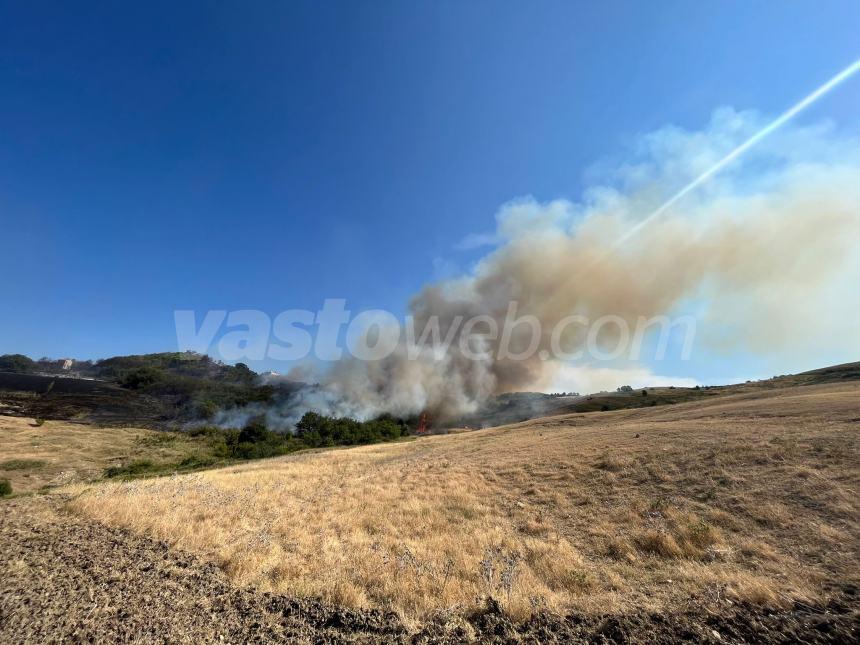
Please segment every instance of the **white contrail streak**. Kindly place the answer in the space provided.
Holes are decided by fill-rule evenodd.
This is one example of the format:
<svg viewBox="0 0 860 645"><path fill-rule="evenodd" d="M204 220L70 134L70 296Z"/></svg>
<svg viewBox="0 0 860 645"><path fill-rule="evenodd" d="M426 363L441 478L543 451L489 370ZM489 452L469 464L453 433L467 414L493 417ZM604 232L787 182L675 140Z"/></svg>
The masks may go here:
<svg viewBox="0 0 860 645"><path fill-rule="evenodd" d="M613 247L620 246L636 235L640 231L651 222L669 209L679 201L707 181L726 166L738 158L766 137L782 126L819 99L860 70L860 59L858 59L786 111L773 121L734 149L710 168L697 177L617 240Z"/></svg>

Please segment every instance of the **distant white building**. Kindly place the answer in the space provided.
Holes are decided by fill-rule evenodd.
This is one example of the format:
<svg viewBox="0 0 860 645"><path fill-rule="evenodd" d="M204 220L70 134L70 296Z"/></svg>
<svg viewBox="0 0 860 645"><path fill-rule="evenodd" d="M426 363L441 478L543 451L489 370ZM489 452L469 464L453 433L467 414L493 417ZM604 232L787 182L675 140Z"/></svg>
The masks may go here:
<svg viewBox="0 0 860 645"><path fill-rule="evenodd" d="M64 359L62 363L62 369L65 371L70 371L74 363L74 359Z"/></svg>

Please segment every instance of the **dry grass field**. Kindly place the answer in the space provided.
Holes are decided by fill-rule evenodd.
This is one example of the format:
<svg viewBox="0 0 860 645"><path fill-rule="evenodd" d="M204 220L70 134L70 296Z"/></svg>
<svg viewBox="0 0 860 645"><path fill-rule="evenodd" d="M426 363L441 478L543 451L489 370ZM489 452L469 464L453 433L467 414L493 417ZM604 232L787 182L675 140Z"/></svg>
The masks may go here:
<svg viewBox="0 0 860 645"><path fill-rule="evenodd" d="M425 438L412 442L305 453L199 473L148 480L68 487L72 512L160 540L219 564L235 583L296 596L320 597L335 604L392 609L411 622L441 611L467 611L492 594L514 616L523 617L541 609L589 612L672 611L694 604L724 606L741 601L777 608L799 602L820 607L830 597L860 585L860 454L860 382L846 382L717 397L704 401L645 409L558 416L487 430Z"/></svg>
<svg viewBox="0 0 860 645"><path fill-rule="evenodd" d="M9 479L16 493L32 492L47 486L58 486L100 478L107 468L136 460L145 459L157 463L175 462L195 450L194 442L180 435L136 428L100 428L89 425L47 420L40 426L31 418L0 416L0 478Z"/></svg>

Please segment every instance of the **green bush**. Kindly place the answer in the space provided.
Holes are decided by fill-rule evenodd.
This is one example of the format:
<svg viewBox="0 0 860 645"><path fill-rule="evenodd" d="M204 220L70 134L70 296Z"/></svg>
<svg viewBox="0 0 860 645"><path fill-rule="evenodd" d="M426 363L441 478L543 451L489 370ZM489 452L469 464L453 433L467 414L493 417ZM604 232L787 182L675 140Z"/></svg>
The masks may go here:
<svg viewBox="0 0 860 645"><path fill-rule="evenodd" d="M4 478L0 478L0 497L7 496L12 494L12 488L11 484L9 480Z"/></svg>
<svg viewBox="0 0 860 645"><path fill-rule="evenodd" d="M127 477L139 475L151 472L157 468L151 460L136 460L126 465L109 467L105 471L104 476L108 478L123 477Z"/></svg>
<svg viewBox="0 0 860 645"><path fill-rule="evenodd" d="M262 417L254 419L240 430L230 430L209 426L198 427L189 431L190 436L204 438L208 441L208 453L219 459L256 459L284 455L301 449L342 445L356 445L395 440L406 434L405 425L389 417L382 417L362 423L350 418L331 417L308 411L296 425L296 435L269 430Z"/></svg>
<svg viewBox="0 0 860 645"><path fill-rule="evenodd" d="M34 361L25 355L19 354L9 354L0 356L0 372L30 373L34 371L35 367Z"/></svg>
<svg viewBox="0 0 860 645"><path fill-rule="evenodd" d="M150 366L132 369L122 373L119 380L121 386L131 389L141 389L149 387L164 380L167 376L163 371Z"/></svg>
<svg viewBox="0 0 860 645"><path fill-rule="evenodd" d="M188 435L192 437L220 437L224 430L215 426L198 426L188 430Z"/></svg>
<svg viewBox="0 0 860 645"><path fill-rule="evenodd" d="M407 433L403 423L387 416L363 422L348 418L329 417L309 411L299 423L296 434L276 432L268 429L263 417L255 418L240 430L219 428L214 426L198 426L187 431L186 438L193 442L192 453L172 463L157 463L144 459L108 468L104 473L105 478L128 478L158 475L207 467L235 460L248 460L280 456L304 449L323 446L354 445L395 440ZM177 448L186 443L173 433L165 433L145 440L148 444L155 445L177 442Z"/></svg>
<svg viewBox="0 0 860 645"><path fill-rule="evenodd" d="M330 417L313 412L307 412L296 425L297 437L310 446L355 445L395 440L405 434L405 427L387 415L363 423L347 417L341 418Z"/></svg>
<svg viewBox="0 0 860 645"><path fill-rule="evenodd" d="M211 456L197 455L191 455L181 460L178 465L180 469L193 469L207 467L213 465L217 462L217 459Z"/></svg>
<svg viewBox="0 0 860 645"><path fill-rule="evenodd" d="M214 401L207 399L199 400L194 403L194 416L203 419L212 419L218 410L218 406Z"/></svg>
<svg viewBox="0 0 860 645"><path fill-rule="evenodd" d="M30 459L13 459L0 462L0 470L8 471L17 470L23 470L39 468L45 465L45 461Z"/></svg>
<svg viewBox="0 0 860 645"><path fill-rule="evenodd" d="M231 457L233 453L225 438L221 437L218 437L211 440L209 446L212 456L217 459L227 459Z"/></svg>
<svg viewBox="0 0 860 645"><path fill-rule="evenodd" d="M273 433L267 430L264 422L257 420L251 422L239 433L238 440L239 443L260 443L272 440Z"/></svg>

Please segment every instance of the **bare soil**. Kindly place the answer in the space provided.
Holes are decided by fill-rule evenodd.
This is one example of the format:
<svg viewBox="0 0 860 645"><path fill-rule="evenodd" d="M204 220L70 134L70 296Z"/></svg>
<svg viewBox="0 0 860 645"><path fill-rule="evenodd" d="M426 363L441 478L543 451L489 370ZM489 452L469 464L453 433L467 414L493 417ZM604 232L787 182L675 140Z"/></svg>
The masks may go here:
<svg viewBox="0 0 860 645"><path fill-rule="evenodd" d="M393 613L339 608L231 585L218 567L164 544L63 512L63 496L22 497L0 503L0 643L101 642L243 643L248 642L367 642L426 643L471 641L500 643L533 642L675 643L680 642L740 643L833 643L856 642L860 623L857 589L849 585L826 607L795 606L788 610L773 611L734 603L715 613L692 601L688 610L671 614L567 615L540 614L523 623L514 623L491 598L484 609L465 617L442 613L416 631L406 628Z"/></svg>
<svg viewBox="0 0 860 645"><path fill-rule="evenodd" d="M234 642L333 641L372 642L397 639L404 631L394 615L330 608L312 601L287 599L231 586L219 568L155 541L139 537L61 512L59 496L14 499L0 504L0 543L4 544L0 568L0 643L93 642Z"/></svg>

